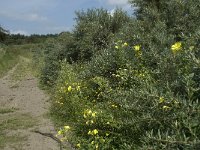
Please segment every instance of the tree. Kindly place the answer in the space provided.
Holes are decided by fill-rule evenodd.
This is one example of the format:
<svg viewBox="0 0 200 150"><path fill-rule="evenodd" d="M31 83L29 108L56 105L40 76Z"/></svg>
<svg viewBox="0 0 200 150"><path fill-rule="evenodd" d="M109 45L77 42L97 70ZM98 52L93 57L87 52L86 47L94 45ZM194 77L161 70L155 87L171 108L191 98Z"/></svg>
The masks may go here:
<svg viewBox="0 0 200 150"><path fill-rule="evenodd" d="M78 54L78 59L82 61L86 61L90 60L93 55L97 52L103 49L107 48L114 34L118 32L122 27L130 21L130 18L126 13L119 9L115 10L114 14L112 16L107 10L103 9L87 9L89 10L85 11L76 12L76 23L75 28L73 32L75 40L77 43L76 53L78 50L79 56Z"/></svg>
<svg viewBox="0 0 200 150"><path fill-rule="evenodd" d="M189 36L194 33L198 31L199 31L200 19L199 20L200 12L200 0L193 1L185 0L167 0L169 1L163 0L130 0L130 3L136 8L135 13L136 17L140 20L146 22L144 23L148 23L149 30L150 30L159 22L161 22L165 24L167 28L168 33L171 34L175 35L177 40L181 40L184 36Z"/></svg>
<svg viewBox="0 0 200 150"><path fill-rule="evenodd" d="M3 42L5 40L6 36L9 32L8 31L4 29L0 26L0 42Z"/></svg>

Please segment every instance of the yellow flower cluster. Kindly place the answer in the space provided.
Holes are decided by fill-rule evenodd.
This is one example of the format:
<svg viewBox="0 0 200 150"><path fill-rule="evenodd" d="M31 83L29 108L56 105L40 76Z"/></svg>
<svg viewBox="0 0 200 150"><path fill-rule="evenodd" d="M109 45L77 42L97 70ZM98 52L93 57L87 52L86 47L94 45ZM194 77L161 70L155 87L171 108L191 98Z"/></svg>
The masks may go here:
<svg viewBox="0 0 200 150"><path fill-rule="evenodd" d="M141 49L141 45L136 45L133 47L135 51L140 51Z"/></svg>
<svg viewBox="0 0 200 150"><path fill-rule="evenodd" d="M70 126L64 126L65 131L66 131L70 130Z"/></svg>
<svg viewBox="0 0 200 150"><path fill-rule="evenodd" d="M88 109L86 110L85 110L83 115L85 119L86 118L91 117L95 118L97 113L98 112L93 112L92 110Z"/></svg>
<svg viewBox="0 0 200 150"><path fill-rule="evenodd" d="M72 87L70 86L68 86L67 90L68 88L68 92L71 92L72 91Z"/></svg>
<svg viewBox="0 0 200 150"><path fill-rule="evenodd" d="M142 55L141 46L142 45L136 45L134 46L133 47L133 48L135 52L137 57L140 57Z"/></svg>
<svg viewBox="0 0 200 150"><path fill-rule="evenodd" d="M122 43L122 41L120 39L116 44L115 42L116 46L115 44L115 49L119 49L121 47L127 47L128 45L128 43L126 42Z"/></svg>
<svg viewBox="0 0 200 150"><path fill-rule="evenodd" d="M63 138L61 138L61 141L67 140L66 133L72 128L69 126L64 126L64 127L60 129L57 133L56 137L61 136L62 134Z"/></svg>
<svg viewBox="0 0 200 150"><path fill-rule="evenodd" d="M178 42L174 43L171 47L171 51L172 49L173 54L175 54L181 50L182 48L182 43L181 42Z"/></svg>
<svg viewBox="0 0 200 150"><path fill-rule="evenodd" d="M86 123L87 125L92 124L94 124L94 121L93 120L90 120L86 121Z"/></svg>
<svg viewBox="0 0 200 150"><path fill-rule="evenodd" d="M110 105L114 108L117 108L118 106L114 104Z"/></svg>
<svg viewBox="0 0 200 150"><path fill-rule="evenodd" d="M65 103L58 101L55 102L61 105L63 105Z"/></svg>
<svg viewBox="0 0 200 150"><path fill-rule="evenodd" d="M55 96L55 100L57 100L54 102L60 105L63 105L64 103L63 104L64 100L63 102L63 97L59 97Z"/></svg>
<svg viewBox="0 0 200 150"><path fill-rule="evenodd" d="M118 47L116 44L115 49L119 49L119 45Z"/></svg>
<svg viewBox="0 0 200 150"><path fill-rule="evenodd" d="M160 97L159 99L159 103L164 103L165 101L164 97Z"/></svg>
<svg viewBox="0 0 200 150"><path fill-rule="evenodd" d="M100 149L101 146L100 145L105 143L107 141L102 137L95 137L95 139L91 141L91 145L93 145L93 146L96 150Z"/></svg>
<svg viewBox="0 0 200 150"><path fill-rule="evenodd" d="M71 84L73 85L68 85L66 82L66 85L60 88L59 92L62 93L72 92L74 90L80 91L81 86L80 88L80 84L76 83Z"/></svg>
<svg viewBox="0 0 200 150"><path fill-rule="evenodd" d="M81 146L81 144L79 143L75 146L78 148L82 147Z"/></svg>
<svg viewBox="0 0 200 150"><path fill-rule="evenodd" d="M93 131L89 130L88 132L88 135L97 135L98 134L98 130L96 129L92 130Z"/></svg>
<svg viewBox="0 0 200 150"><path fill-rule="evenodd" d="M131 70L131 72L133 75L134 76L138 77L140 79L144 79L144 78L149 76L149 72L146 70L139 70L133 69L135 70Z"/></svg>
<svg viewBox="0 0 200 150"><path fill-rule="evenodd" d="M128 43L126 42L124 43L123 43L122 47L127 47L128 45Z"/></svg>
<svg viewBox="0 0 200 150"><path fill-rule="evenodd" d="M96 117L97 112L93 111L89 109L88 109L84 111L83 116L86 120L86 125L94 124L94 121Z"/></svg>
<svg viewBox="0 0 200 150"><path fill-rule="evenodd" d="M171 108L168 106L163 106L163 110L167 110Z"/></svg>
<svg viewBox="0 0 200 150"><path fill-rule="evenodd" d="M132 47L135 52L135 53L137 57L141 57L142 56L141 45L136 45ZM126 42L123 43L120 39L116 44L115 42L115 49L120 49L120 47L124 48L122 47L127 47L130 45Z"/></svg>

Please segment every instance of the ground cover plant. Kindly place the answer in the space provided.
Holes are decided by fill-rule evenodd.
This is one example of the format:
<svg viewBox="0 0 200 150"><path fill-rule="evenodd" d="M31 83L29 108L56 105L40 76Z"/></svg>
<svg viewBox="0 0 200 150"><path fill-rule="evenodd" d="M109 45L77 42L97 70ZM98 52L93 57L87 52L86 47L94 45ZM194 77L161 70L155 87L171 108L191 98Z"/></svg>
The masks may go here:
<svg viewBox="0 0 200 150"><path fill-rule="evenodd" d="M0 77L4 76L6 72L10 70L12 68L18 63L19 63L20 57L29 58L31 58L32 53L31 55L32 48L35 48L36 46L32 44L17 45L7 46L2 44L1 46L0 44Z"/></svg>
<svg viewBox="0 0 200 150"><path fill-rule="evenodd" d="M156 149L197 150L200 148L200 107L199 102L200 94L200 21L198 17L200 14L200 1L171 0L167 1L161 0L150 1L144 0L131 0L130 3L133 7L134 11L134 17L127 16L127 14L119 10L116 11L113 16L109 14L104 10L98 10L98 9L77 13L77 24L73 32L66 35L62 35L61 39L66 38L62 41L53 40L45 45L48 50L44 51L44 60L46 59L42 73L41 84L51 85L52 97L52 103L51 114L59 125L58 136L63 141L70 141L75 148L82 149L98 149L102 150L113 149L127 150L138 149ZM113 27L120 25L113 33Z"/></svg>

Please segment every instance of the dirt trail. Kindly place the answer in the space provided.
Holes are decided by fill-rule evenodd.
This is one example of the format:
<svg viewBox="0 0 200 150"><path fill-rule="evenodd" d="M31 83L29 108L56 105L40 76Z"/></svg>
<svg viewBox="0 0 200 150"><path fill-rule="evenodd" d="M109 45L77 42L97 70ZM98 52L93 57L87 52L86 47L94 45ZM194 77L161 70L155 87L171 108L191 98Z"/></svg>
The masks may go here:
<svg viewBox="0 0 200 150"><path fill-rule="evenodd" d="M6 76L0 79L0 107L5 109L6 108L17 110L12 113L4 114L0 114L0 123L2 118L6 116L13 117L17 117L14 119L20 119L18 116L22 114L26 114L30 116L28 121L34 121L34 125L26 128L21 127L14 130L9 130L8 128L7 134L11 135L16 134L27 138L25 140L15 144L9 143L3 148L6 150L60 150L59 145L56 141L51 138L42 135L37 133L31 132L34 130L38 130L42 132L55 134L55 131L53 125L47 116L48 110L49 108L48 97L43 91L38 88L37 83L37 79L30 75L25 77L21 80L15 83L11 78L11 76L17 67L16 65ZM27 120L23 120L23 116L21 122L25 124L27 123Z"/></svg>

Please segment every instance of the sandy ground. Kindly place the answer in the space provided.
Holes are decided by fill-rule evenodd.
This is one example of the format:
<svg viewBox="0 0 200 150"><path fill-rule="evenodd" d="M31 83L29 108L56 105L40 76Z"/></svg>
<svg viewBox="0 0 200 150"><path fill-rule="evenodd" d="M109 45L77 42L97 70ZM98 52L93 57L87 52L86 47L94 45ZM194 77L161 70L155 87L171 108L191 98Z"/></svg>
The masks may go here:
<svg viewBox="0 0 200 150"><path fill-rule="evenodd" d="M22 80L15 83L12 81L10 77L16 67L12 69L12 70L8 72L7 76L4 77L0 79L0 106L4 108L15 108L18 110L14 113L26 114L30 114L32 118L37 120L37 124L33 127L26 129L21 129L13 131L9 131L11 132L10 135L13 132L19 132L21 136L26 136L27 140L21 143L22 147L18 149L27 150L60 150L59 145L56 141L51 138L42 135L37 133L31 132L34 130L38 130L42 132L55 134L56 133L54 129L53 125L49 119L45 116L48 112L49 105L48 101L48 97L43 91L38 88L37 83L37 79L34 77L30 76L26 77ZM6 145L5 150L10 150L14 149L16 150L18 148L13 148L9 145Z"/></svg>

